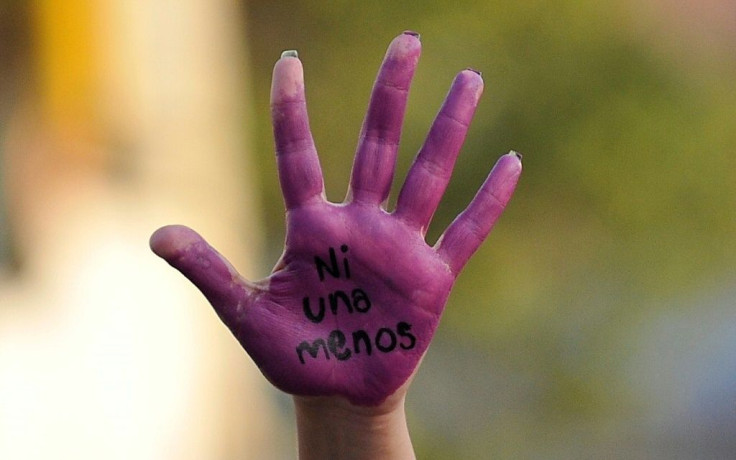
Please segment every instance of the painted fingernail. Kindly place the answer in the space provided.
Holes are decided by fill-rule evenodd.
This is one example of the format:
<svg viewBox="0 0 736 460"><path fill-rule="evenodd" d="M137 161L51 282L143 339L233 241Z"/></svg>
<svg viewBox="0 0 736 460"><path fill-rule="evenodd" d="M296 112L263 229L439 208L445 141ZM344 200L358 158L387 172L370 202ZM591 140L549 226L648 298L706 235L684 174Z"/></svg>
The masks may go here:
<svg viewBox="0 0 736 460"><path fill-rule="evenodd" d="M281 53L281 58L290 57L298 58L298 54L297 50L286 50Z"/></svg>
<svg viewBox="0 0 736 460"><path fill-rule="evenodd" d="M523 156L522 154L513 150L512 150L508 153L515 155L519 160L520 161L522 160Z"/></svg>
<svg viewBox="0 0 736 460"><path fill-rule="evenodd" d="M413 36L419 39L421 38L420 34L417 32L409 30L406 30L402 33L404 34Z"/></svg>
<svg viewBox="0 0 736 460"><path fill-rule="evenodd" d="M471 71L475 73L480 76L482 76L482 72L473 68L468 67L468 68L464 69L470 71Z"/></svg>

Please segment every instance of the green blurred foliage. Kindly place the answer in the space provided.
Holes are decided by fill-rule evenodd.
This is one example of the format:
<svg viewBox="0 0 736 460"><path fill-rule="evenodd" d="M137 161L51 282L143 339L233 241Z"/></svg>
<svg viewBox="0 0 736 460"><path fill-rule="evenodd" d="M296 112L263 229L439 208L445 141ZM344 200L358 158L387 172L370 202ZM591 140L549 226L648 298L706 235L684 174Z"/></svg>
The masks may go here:
<svg viewBox="0 0 736 460"><path fill-rule="evenodd" d="M312 128L323 165L328 197L340 201L346 190L355 144L375 73L388 42L403 29L422 32L423 52L411 94L395 181L396 192L456 72L468 66L482 70L487 87L451 183L428 236L431 242L468 202L498 156L513 148L524 154L524 172L515 196L493 233L459 279L438 335L438 343L459 343L479 351L490 372L502 367L533 384L526 412L517 409L488 417L485 426L465 426L468 437L447 439L423 424L419 415L412 422L420 458L487 458L495 454L505 457L547 452L554 459L556 443L585 439L592 445L616 442L611 420L626 419L636 407L636 392L625 386L620 363L631 352L622 336L650 305L725 281L736 262L736 207L733 175L736 165L735 92L736 62L731 55L692 46L684 35L650 33L648 19L634 16L625 2L543 1L511 2L490 1L362 2L249 2L248 20L257 139L271 256L275 262L283 240L283 213L272 152L268 108L270 69L282 50L297 48L304 63Z"/></svg>

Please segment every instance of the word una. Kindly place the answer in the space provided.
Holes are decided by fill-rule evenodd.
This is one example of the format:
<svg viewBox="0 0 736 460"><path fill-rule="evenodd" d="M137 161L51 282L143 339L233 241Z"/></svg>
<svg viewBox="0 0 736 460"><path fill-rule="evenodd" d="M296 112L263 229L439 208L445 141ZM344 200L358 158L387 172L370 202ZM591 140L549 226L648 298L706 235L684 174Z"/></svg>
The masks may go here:
<svg viewBox="0 0 736 460"><path fill-rule="evenodd" d="M337 290L329 294L326 301L324 297L319 297L318 308L316 313L312 311L310 304L310 300L308 296L303 298L303 311L306 317L312 322L319 323L324 319L326 310L326 303L329 303L329 308L333 315L337 315L341 303L350 314L356 311L360 313L365 313L369 311L371 307L371 302L366 293L360 288L353 289L350 296L345 292L341 290Z"/></svg>

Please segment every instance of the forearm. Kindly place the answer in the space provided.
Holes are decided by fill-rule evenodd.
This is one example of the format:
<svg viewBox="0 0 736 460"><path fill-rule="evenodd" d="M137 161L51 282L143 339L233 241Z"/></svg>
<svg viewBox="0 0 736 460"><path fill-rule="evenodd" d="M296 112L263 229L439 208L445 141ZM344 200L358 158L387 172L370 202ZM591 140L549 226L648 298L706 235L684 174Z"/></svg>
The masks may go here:
<svg viewBox="0 0 736 460"><path fill-rule="evenodd" d="M347 400L335 397L327 398L316 398L294 397L297 421L299 460L321 459L350 460L368 459L405 460L415 458L406 421L404 407L404 396L393 398L378 407L363 407L350 404Z"/></svg>

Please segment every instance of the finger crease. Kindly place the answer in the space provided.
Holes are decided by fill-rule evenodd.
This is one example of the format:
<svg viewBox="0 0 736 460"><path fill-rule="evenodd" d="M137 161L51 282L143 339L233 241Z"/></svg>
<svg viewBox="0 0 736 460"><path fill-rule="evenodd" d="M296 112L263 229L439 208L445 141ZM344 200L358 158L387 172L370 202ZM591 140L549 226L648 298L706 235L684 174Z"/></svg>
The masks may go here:
<svg viewBox="0 0 736 460"><path fill-rule="evenodd" d="M386 146L397 147L399 144L398 140L387 139L383 137L377 135L369 134L364 134L360 137L362 141L366 141Z"/></svg>
<svg viewBox="0 0 736 460"><path fill-rule="evenodd" d="M428 156L424 156L419 158L418 162L418 166L425 170L431 176L443 179L448 179L451 175L447 167L443 164L439 162L429 158Z"/></svg>
<svg viewBox="0 0 736 460"><path fill-rule="evenodd" d="M478 241L482 241L486 237L487 232L482 224L474 214L466 215L466 219L464 225L468 232L478 239Z"/></svg>
<svg viewBox="0 0 736 460"><path fill-rule="evenodd" d="M280 155L289 155L302 153L313 150L314 145L312 140L308 138L301 138L299 139L281 140L278 144L278 148L277 153Z"/></svg>
<svg viewBox="0 0 736 460"><path fill-rule="evenodd" d="M385 88L397 91L403 94L408 93L409 89L408 87L402 86L393 82L389 80L377 80L377 87Z"/></svg>
<svg viewBox="0 0 736 460"><path fill-rule="evenodd" d="M462 128L467 129L469 128L469 123L456 117L448 112L442 112L441 115L442 117L447 119L452 122L461 126Z"/></svg>
<svg viewBox="0 0 736 460"><path fill-rule="evenodd" d="M272 108L278 108L276 109L284 108L296 105L304 105L306 102L306 100L302 98L302 99L287 100L283 100L272 102L271 105Z"/></svg>

